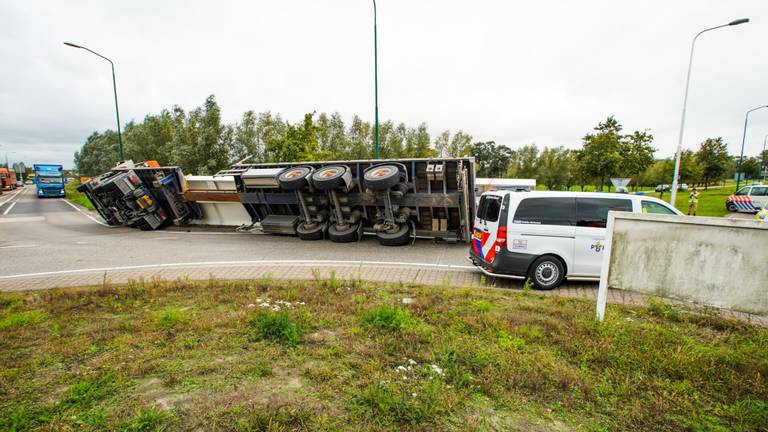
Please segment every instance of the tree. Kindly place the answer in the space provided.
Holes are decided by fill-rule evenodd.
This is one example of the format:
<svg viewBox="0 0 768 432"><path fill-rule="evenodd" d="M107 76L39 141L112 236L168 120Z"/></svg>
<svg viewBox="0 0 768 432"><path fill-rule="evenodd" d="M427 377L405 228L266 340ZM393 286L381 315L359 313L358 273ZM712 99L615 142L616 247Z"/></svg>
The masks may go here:
<svg viewBox="0 0 768 432"><path fill-rule="evenodd" d="M431 138L428 132L427 123L421 123L416 129L412 128L408 129L406 136L405 153L407 157L413 157L422 158L434 156L434 152L430 147Z"/></svg>
<svg viewBox="0 0 768 432"><path fill-rule="evenodd" d="M478 166L477 177L501 177L505 174L514 154L507 146L502 145L498 145L492 140L487 142L478 142L473 144L471 154L475 159Z"/></svg>
<svg viewBox="0 0 768 432"><path fill-rule="evenodd" d="M472 139L471 135L467 134L460 130L455 133L451 139L446 152L447 157L451 157L455 158L464 157L470 155L471 151L471 143Z"/></svg>
<svg viewBox="0 0 768 432"><path fill-rule="evenodd" d="M230 158L233 162L237 162L246 159L252 162L263 160L264 152L263 144L259 138L259 132L257 128L257 120L255 112L249 110L244 113L239 123L235 126L234 133L233 147L230 152Z"/></svg>
<svg viewBox="0 0 768 432"><path fill-rule="evenodd" d="M745 157L742 164L742 171L746 179L756 179L762 176L761 169L761 165L760 160L756 157Z"/></svg>
<svg viewBox="0 0 768 432"><path fill-rule="evenodd" d="M550 190L557 186L564 185L570 175L570 170L568 152L563 146L555 148L544 148L539 157L536 164L536 179L538 183L543 184Z"/></svg>
<svg viewBox="0 0 768 432"><path fill-rule="evenodd" d="M532 144L524 146L518 150L516 152L508 170L507 175L510 177L523 178L536 178L539 151L536 145L532 143Z"/></svg>
<svg viewBox="0 0 768 432"><path fill-rule="evenodd" d="M634 179L635 190L639 184L637 178L650 166L653 164L654 160L653 156L656 150L651 144L653 141L653 137L648 130L642 132L636 131L631 134L624 136L620 144L621 168L621 174Z"/></svg>
<svg viewBox="0 0 768 432"><path fill-rule="evenodd" d="M583 139L583 148L578 154L578 160L582 165L582 169L585 175L596 179L598 183L598 190L602 190L608 179L616 175L619 171L622 161L622 157L620 152L622 136L620 134L622 126L613 116L609 116L605 122L600 123L593 129L598 132L594 134L587 134Z"/></svg>
<svg viewBox="0 0 768 432"><path fill-rule="evenodd" d="M701 178L704 184L706 190L709 183L715 181L722 179L726 173L729 165L730 159L727 149L727 145L723 140L721 136L717 138L708 138L700 145L699 149L696 153L696 157L698 162L701 167Z"/></svg>
<svg viewBox="0 0 768 432"><path fill-rule="evenodd" d="M450 131L446 130L439 135L435 138L434 146L437 153L439 157L445 157L447 153L450 142Z"/></svg>
<svg viewBox="0 0 768 432"><path fill-rule="evenodd" d="M350 126L348 133L348 137L350 144L350 149L348 157L354 159L370 159L373 155L373 144L370 140L371 136L371 125L368 123L363 121L359 116L355 115Z"/></svg>

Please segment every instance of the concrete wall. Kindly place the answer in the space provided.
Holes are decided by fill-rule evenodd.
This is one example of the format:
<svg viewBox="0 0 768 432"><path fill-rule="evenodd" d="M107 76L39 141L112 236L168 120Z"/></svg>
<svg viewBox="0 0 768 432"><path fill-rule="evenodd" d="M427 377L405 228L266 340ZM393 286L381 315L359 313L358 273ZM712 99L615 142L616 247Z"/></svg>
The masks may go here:
<svg viewBox="0 0 768 432"><path fill-rule="evenodd" d="M768 315L768 224L751 221L719 218L617 213L611 212L613 227L607 278L607 287L641 292L750 313Z"/></svg>

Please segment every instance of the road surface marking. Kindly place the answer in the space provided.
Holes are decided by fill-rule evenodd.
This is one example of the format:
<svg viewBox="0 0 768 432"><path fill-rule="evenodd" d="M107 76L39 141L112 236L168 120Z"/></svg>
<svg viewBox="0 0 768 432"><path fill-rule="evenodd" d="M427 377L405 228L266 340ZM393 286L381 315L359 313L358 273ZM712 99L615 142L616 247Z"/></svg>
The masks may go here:
<svg viewBox="0 0 768 432"><path fill-rule="evenodd" d="M7 215L15 205L16 203L16 201L13 201L3 213L3 216Z"/></svg>
<svg viewBox="0 0 768 432"><path fill-rule="evenodd" d="M156 264L97 268L83 269L56 271L0 276L0 280L19 278L98 272L116 271L159 268L188 267L217 266L271 265L280 266L286 266L290 265L297 266L353 266L360 267L370 265L377 266L410 267L429 268L446 271L455 270L465 271L474 270L474 266L443 264L399 262L365 261L351 261L317 260L313 261L301 260L256 260L252 261L216 261L200 262Z"/></svg>
<svg viewBox="0 0 768 432"><path fill-rule="evenodd" d="M17 248L26 248L37 247L37 245L35 244L31 244L27 245L18 245L4 246L0 247L0 249Z"/></svg>
<svg viewBox="0 0 768 432"><path fill-rule="evenodd" d="M42 221L46 219L42 216L35 216L33 217L16 217L0 218L0 223L8 223L29 222Z"/></svg>
<svg viewBox="0 0 768 432"><path fill-rule="evenodd" d="M26 189L20 189L12 195L8 197L0 203L0 207L1 206L9 202L13 199L18 196L22 193L26 191Z"/></svg>
<svg viewBox="0 0 768 432"><path fill-rule="evenodd" d="M177 237L152 237L152 239L157 240L176 240L179 238Z"/></svg>
<svg viewBox="0 0 768 432"><path fill-rule="evenodd" d="M109 228L113 228L114 227L107 224L96 219L89 214L79 208L65 199L59 199L64 202L70 206L96 223Z"/></svg>

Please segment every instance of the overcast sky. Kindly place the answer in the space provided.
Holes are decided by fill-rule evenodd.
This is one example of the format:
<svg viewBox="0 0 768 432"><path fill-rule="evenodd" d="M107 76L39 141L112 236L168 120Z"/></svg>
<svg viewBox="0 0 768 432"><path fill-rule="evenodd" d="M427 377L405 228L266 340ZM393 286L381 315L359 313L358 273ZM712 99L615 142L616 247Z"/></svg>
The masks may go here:
<svg viewBox="0 0 768 432"><path fill-rule="evenodd" d="M477 140L491 140L516 148L526 145L578 147L584 134L609 115L616 115L627 131L649 128L654 135L659 158L672 155L676 146L691 38L700 30L747 16L751 23L712 31L699 38L695 55L684 147L694 148L707 136L724 136L732 153L738 153L747 109L768 103L768 1L474 1L378 0L380 118L413 125L426 121L433 136L444 129L467 131ZM11 161L72 163L72 155L91 132L115 127L110 64L86 52L63 46L63 40L84 45L115 60L122 122L137 120L177 103L187 110L201 105L208 94L215 94L227 122L236 121L245 110L272 111L296 122L307 112L340 112L347 120L356 113L373 122L373 59L372 4L364 0L203 1L0 1L0 159L7 150ZM746 153L758 154L768 131L768 108L751 114Z"/></svg>

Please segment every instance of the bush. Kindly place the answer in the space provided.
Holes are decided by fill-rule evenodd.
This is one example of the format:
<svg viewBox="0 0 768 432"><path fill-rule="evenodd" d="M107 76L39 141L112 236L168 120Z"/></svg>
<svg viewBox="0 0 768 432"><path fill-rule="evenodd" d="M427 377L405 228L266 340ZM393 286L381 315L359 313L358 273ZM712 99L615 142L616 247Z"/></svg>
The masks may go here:
<svg viewBox="0 0 768 432"><path fill-rule="evenodd" d="M287 346L294 346L301 342L302 332L299 326L287 313L268 310L263 310L247 321L249 325L254 328L254 335L257 340L266 340L281 343Z"/></svg>
<svg viewBox="0 0 768 432"><path fill-rule="evenodd" d="M397 307L387 306L381 306L370 309L363 314L361 319L363 324L371 327L375 327L388 330L403 330L412 326L415 322L408 310Z"/></svg>

